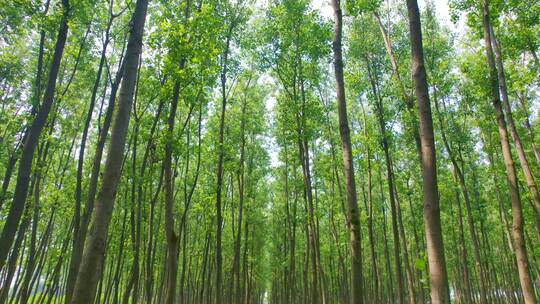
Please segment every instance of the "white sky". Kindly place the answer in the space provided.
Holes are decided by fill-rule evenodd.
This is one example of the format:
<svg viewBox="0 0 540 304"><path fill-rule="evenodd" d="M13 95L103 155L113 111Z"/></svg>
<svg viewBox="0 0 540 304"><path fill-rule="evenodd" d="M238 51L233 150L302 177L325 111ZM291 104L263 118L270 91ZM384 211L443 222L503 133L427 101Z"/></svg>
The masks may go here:
<svg viewBox="0 0 540 304"><path fill-rule="evenodd" d="M433 0L439 20L444 22L446 24L450 24L450 20L449 9L447 0ZM313 8L319 9L324 17L328 17L328 18L332 17L332 10L330 4L330 0L312 0ZM425 6L426 0L419 0L419 4L421 11ZM405 5L405 1L403 1L403 5Z"/></svg>

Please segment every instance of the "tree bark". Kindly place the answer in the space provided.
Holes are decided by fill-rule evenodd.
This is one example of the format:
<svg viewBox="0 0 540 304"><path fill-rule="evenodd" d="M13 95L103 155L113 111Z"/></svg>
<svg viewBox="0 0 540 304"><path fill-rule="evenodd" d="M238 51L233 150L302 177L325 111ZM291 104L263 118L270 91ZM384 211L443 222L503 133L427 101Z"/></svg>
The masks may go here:
<svg viewBox="0 0 540 304"><path fill-rule="evenodd" d="M85 205L79 228L79 233L77 233L77 238L72 249L66 289L66 302L71 299L75 282L81 262L83 252L91 217L95 204L95 198L97 191L100 174L102 158L109 129L112 122L116 101L116 95L123 75L124 65L122 62L118 71L117 71L115 79L111 87L109 102L102 127L99 132L98 138L92 164L92 167Z"/></svg>
<svg viewBox="0 0 540 304"><path fill-rule="evenodd" d="M515 126L507 90L506 78L504 68L501 48L496 37L492 26L490 25L490 37L495 56L495 60L497 68L497 76L499 80L499 87L502 99L502 104L508 124L508 128L516 150L527 186L531 195L537 220L540 216L540 195L526 156L520 137Z"/></svg>
<svg viewBox="0 0 540 304"><path fill-rule="evenodd" d="M352 150L351 143L345 96L345 90L343 70L342 45L342 13L340 0L332 0L331 2L334 14L334 34L332 47L334 55L334 67L336 80L337 98L339 121L339 127L342 144L342 148L348 211L347 216L349 224L349 236L351 256L351 272L352 276L351 289L351 297L350 299L352 304L359 304L363 303L363 296L362 267L361 263L362 259L361 253L360 230L360 217L357 199Z"/></svg>
<svg viewBox="0 0 540 304"><path fill-rule="evenodd" d="M523 297L526 304L536 303L530 275L528 268L528 262L523 230L523 218L521 202L514 162L512 158L505 120L499 93L499 80L491 42L490 23L488 0L482 0L482 10L483 32L486 55L490 73L490 90L492 102L495 111L498 128L499 138L506 170L506 174L512 208L513 221L512 226L512 234L520 281Z"/></svg>
<svg viewBox="0 0 540 304"><path fill-rule="evenodd" d="M223 299L222 280L222 229L223 221L221 197L223 179L224 133L227 98L227 92L226 87L227 83L228 63L228 59L232 34L235 25L233 21L230 25L226 38L225 47L222 60L221 83L221 91L222 97L220 118L219 137L218 148L216 193L216 257L216 280L215 299L218 303L222 303Z"/></svg>
<svg viewBox="0 0 540 304"><path fill-rule="evenodd" d="M100 84L102 72L105 62L106 52L109 41L109 34L112 23L112 15L109 20L105 34L106 38L102 48L101 56L89 104L81 139L77 164L74 219L73 244L72 255L70 261L66 290L65 303L69 303L72 295L81 255L82 255L82 248L83 244L79 244L80 240L81 224L86 226L82 229L86 235L87 227L86 223L81 223L81 216L80 211L81 207L82 187L83 169L86 144L90 125L97 95L97 92Z"/></svg>
<svg viewBox="0 0 540 304"><path fill-rule="evenodd" d="M148 0L138 0L131 21L131 29L128 42L125 63L125 72L118 102L118 107L111 135L111 142L107 156L101 190L97 201L94 220L89 238L86 243L81 264L77 278L71 303L75 304L90 303L94 301L95 293L100 273L97 269L101 269L109 225L113 210L117 187L119 182L126 139L137 76L139 58L142 50L142 39L148 4Z"/></svg>
<svg viewBox="0 0 540 304"><path fill-rule="evenodd" d="M421 22L417 0L407 0L412 62L412 73L417 101L417 105L420 124L421 160L423 187L424 217L431 290L431 300L433 304L442 304L450 302L447 272L445 262L444 248L440 217L439 197L437 184L436 155L434 139L433 126L426 72L424 62Z"/></svg>
<svg viewBox="0 0 540 304"><path fill-rule="evenodd" d="M178 234L174 229L174 178L174 169L172 165L173 135L180 89L179 79L175 81L168 120L168 125L165 152L165 158L163 164L164 173L165 207L165 228L167 243L167 257L165 271L167 275L166 281L165 298L165 303L170 304L174 303L176 294L176 286L178 266L178 246L179 238Z"/></svg>

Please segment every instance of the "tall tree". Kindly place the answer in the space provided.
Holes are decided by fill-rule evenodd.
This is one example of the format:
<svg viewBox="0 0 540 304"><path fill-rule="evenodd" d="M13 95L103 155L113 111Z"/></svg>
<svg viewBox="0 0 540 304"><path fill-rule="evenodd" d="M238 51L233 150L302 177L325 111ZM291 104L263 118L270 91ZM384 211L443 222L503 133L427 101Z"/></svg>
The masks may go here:
<svg viewBox="0 0 540 304"><path fill-rule="evenodd" d="M520 282L524 300L527 304L536 302L529 271L528 261L523 229L523 217L517 176L514 163L512 157L507 131L507 127L501 102L499 90L499 80L492 45L491 28L489 8L489 2L486 0L482 0L482 13L483 35L485 46L486 56L489 69L489 80L491 100L495 111L499 136L506 172L507 181L512 209L512 216L513 220L512 227L512 235Z"/></svg>
<svg viewBox="0 0 540 304"><path fill-rule="evenodd" d="M95 297L97 285L100 276L103 263L103 256L106 247L108 230L116 196L117 188L120 177L123 156L137 77L138 65L142 50L142 40L148 4L148 0L137 0L130 24L131 28L126 53L124 74L118 102L118 107L111 135L111 139L104 171L102 185L96 204L94 220L90 235L85 244L82 261L76 281L73 297L71 301L72 304L83 303L92 303Z"/></svg>
<svg viewBox="0 0 540 304"><path fill-rule="evenodd" d="M433 125L426 71L424 64L424 57L420 16L417 0L407 0L412 63L411 64L411 72L414 84L414 89L417 101L417 107L420 124L421 160L423 187L424 219L427 250L430 277L431 297L432 303L450 303L450 298L448 280L445 257L440 215L439 195L437 181L436 152L434 138Z"/></svg>
<svg viewBox="0 0 540 304"><path fill-rule="evenodd" d="M345 96L345 87L343 71L342 38L343 17L340 0L332 0L332 6L334 14L334 36L332 46L334 54L334 68L336 83L337 100L339 119L339 127L342 145L342 153L344 169L347 198L347 220L349 228L349 235L351 258L351 272L352 276L351 285L351 303L357 304L363 302L363 296L362 287L363 283L362 274L362 264L360 230L360 213L357 200L356 185L354 174L354 170L352 150L350 135L350 129L347 114L347 110Z"/></svg>
<svg viewBox="0 0 540 304"><path fill-rule="evenodd" d="M54 102L58 75L68 33L68 21L71 9L69 0L62 0L62 14L53 54L51 60L47 83L42 103L29 129L23 145L22 152L17 175L17 180L13 200L0 237L0 271L4 266L9 252L12 246L25 206L34 155L40 136L45 125Z"/></svg>

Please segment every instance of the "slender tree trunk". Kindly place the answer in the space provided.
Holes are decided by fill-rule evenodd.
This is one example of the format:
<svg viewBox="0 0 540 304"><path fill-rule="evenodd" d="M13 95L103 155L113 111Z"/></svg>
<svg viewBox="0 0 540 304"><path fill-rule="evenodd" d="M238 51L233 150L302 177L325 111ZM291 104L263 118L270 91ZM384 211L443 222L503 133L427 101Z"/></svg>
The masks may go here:
<svg viewBox="0 0 540 304"><path fill-rule="evenodd" d="M339 118L339 127L342 144L342 148L344 169L348 208L347 216L349 224L349 236L351 255L351 272L352 276L351 291L351 304L359 304L363 303L362 264L360 230L360 217L357 199L356 187L354 173L353 159L345 96L345 90L343 70L342 47L342 13L340 0L332 0L332 5L334 13L334 35L333 40L334 66L336 81L338 110Z"/></svg>
<svg viewBox="0 0 540 304"><path fill-rule="evenodd" d="M174 84L173 95L168 120L168 125L165 152L165 158L163 164L164 171L165 193L165 229L167 241L167 257L166 266L164 270L167 274L165 294L165 303L170 304L175 302L178 265L178 246L179 238L177 233L174 228L174 189L174 175L172 163L173 135L179 96L180 85L178 80Z"/></svg>
<svg viewBox="0 0 540 304"><path fill-rule="evenodd" d="M101 269L109 225L112 214L117 188L120 177L122 161L134 93L137 76L138 63L142 48L142 39L148 4L148 0L137 0L131 23L131 28L125 61L125 75L120 92L118 109L112 131L110 144L105 167L102 186L96 205L95 216L90 236L85 245L82 261L77 278L71 303L78 304L93 302L100 272L95 269Z"/></svg>
<svg viewBox="0 0 540 304"><path fill-rule="evenodd" d="M80 265L91 217L95 204L94 204L100 176L101 162L109 129L112 122L116 102L116 96L123 74L123 64L121 64L111 88L109 101L104 120L103 125L100 129L96 146L96 150L93 158L92 167L85 206L81 219L78 236L78 240L74 243L74 247L71 252L70 269L68 273L68 282L66 292L66 301L72 296L73 290Z"/></svg>
<svg viewBox="0 0 540 304"><path fill-rule="evenodd" d="M333 138L333 132L330 119L330 105L328 100L323 95L319 87L320 100L324 103L325 115L325 122L328 134L328 140L330 144L330 149L332 169L331 192L333 197L335 197L335 187L337 183L338 197L342 211L342 214L346 215L344 200L344 196L342 190L342 186L338 169L338 164L335 153L335 146ZM349 298L348 277L344 259L340 245L336 249L338 256L338 263L340 267L341 273L336 276L336 280L340 281L340 285L336 288L339 292L338 295L341 299L343 303L349 303ZM332 236L335 242L339 242L339 237L338 230L335 223L334 217L335 211L331 209L330 219L332 230ZM364 198L364 206L367 202L365 196L364 186L362 183L362 191ZM333 280L333 276L330 276L330 280ZM365 123L365 111L364 114L364 125ZM365 134L367 134L367 129L365 129ZM335 282L330 282L330 284L335 284ZM375 263L374 258L371 262ZM369 147L367 150L369 156ZM365 210L368 210L367 205ZM333 261L330 258L330 263ZM377 278L376 285L378 280Z"/></svg>
<svg viewBox="0 0 540 304"><path fill-rule="evenodd" d="M130 295L132 298L134 303L138 303L138 291L139 271L140 249L140 232L141 214L140 201L137 200L136 193L137 185L142 181L137 178L137 161L137 150L140 118L136 114L136 104L134 104L134 109L135 121L133 129L133 136L134 136L131 155L131 193L130 197L131 209L130 213L131 227L131 235L133 255L133 260L130 273L122 302L125 304L129 303Z"/></svg>
<svg viewBox="0 0 540 304"><path fill-rule="evenodd" d="M393 301L394 297L394 282L391 265L389 249L388 245L387 226L387 211L385 201L385 197L383 187L383 182L380 162L377 168L379 189L381 206L381 211L383 219L382 224L382 229L384 245L384 251L385 265L387 276L387 290L385 293L385 301Z"/></svg>
<svg viewBox="0 0 540 304"><path fill-rule="evenodd" d="M413 230L413 237L416 249L416 256L424 255L421 253L421 246L416 226L415 214L414 209L412 203L412 190L410 187L410 178L408 177L406 182L408 202L412 228ZM417 283L419 288L418 301L425 302L424 283L422 282L423 272L421 269L417 269L416 274Z"/></svg>
<svg viewBox="0 0 540 304"><path fill-rule="evenodd" d="M421 23L417 0L407 0L412 62L412 71L420 125L421 159L423 186L424 216L428 262L430 275L431 297L432 304L444 304L450 302L448 282L440 217L439 196L437 182L436 157L432 117L431 112L427 79L424 63Z"/></svg>
<svg viewBox="0 0 540 304"><path fill-rule="evenodd" d="M45 165L47 159L50 145L50 140L46 140L41 149L38 148L38 160L35 168L33 189L34 195L34 206L33 210L31 234L30 245L25 272L25 276L21 287L20 296L20 303L28 304L29 292L29 286L34 270L36 259L36 253L37 231L39 222L40 208L40 186L42 181L42 177L46 174ZM52 120L50 127L50 131L48 133L49 139L54 129L54 123L55 119Z"/></svg>
<svg viewBox="0 0 540 304"><path fill-rule="evenodd" d="M377 85L376 76L372 74L370 66L371 64L368 59L366 63L368 67L368 75L370 80L375 101L376 115L378 119L381 136L381 144L383 149L387 174L388 193L389 193L392 222L393 243L395 270L396 270L397 298L398 303L404 303L404 297L403 276L401 266L400 246L398 222L397 216L395 191L394 184L394 179L392 169L392 162L389 149L389 141L386 129L386 123L384 119L384 111L381 98L378 92Z"/></svg>
<svg viewBox="0 0 540 304"><path fill-rule="evenodd" d="M40 32L40 39L38 51L37 65L35 82L34 82L31 114L33 118L39 107L39 102L41 95L41 90L43 65L44 49L46 34L45 30L43 27ZM18 159L18 155L20 152L21 143L24 143L28 134L28 129L26 129L22 138L13 150L13 152L8 162L2 184L2 188L0 194L0 210L2 207L3 203L6 198L6 193L12 177L13 170ZM43 13L44 16L46 16L50 6L50 0L47 0Z"/></svg>
<svg viewBox="0 0 540 304"><path fill-rule="evenodd" d="M507 90L506 78L504 68L501 48L496 37L492 26L490 24L490 36L495 56L495 60L497 68L497 76L499 80L499 87L502 99L502 104L508 124L508 128L516 150L527 186L531 195L535 212L536 212L537 220L540 216L540 195L537 187L524 150L521 139L515 126Z"/></svg>
<svg viewBox="0 0 540 304"><path fill-rule="evenodd" d="M13 150L9 159L4 173L4 177L2 181L2 188L0 194L0 210L3 206L3 203L7 197L7 192L13 173L13 171L18 160L18 155L20 151L21 142L24 142L25 138L21 138L23 139L20 139L16 146Z"/></svg>
<svg viewBox="0 0 540 304"><path fill-rule="evenodd" d="M241 133L240 144L240 162L237 177L239 197L239 205L237 230L235 239L233 263L232 270L231 287L236 284L236 289L235 291L231 288L230 293L235 295L235 303L240 303L240 257L242 229L242 225L244 204L245 182L244 166L246 141L245 134L247 98L247 92L244 96L242 106L240 133ZM250 79L245 89L246 93L249 87L251 79Z"/></svg>
<svg viewBox="0 0 540 304"><path fill-rule="evenodd" d="M317 232L315 222L315 216L313 200L313 192L310 165L309 148L305 132L305 105L306 99L303 81L300 71L300 77L301 102L300 113L295 113L296 118L297 138L299 150L299 157L301 164L304 186L304 200L306 204L307 220L307 243L311 248L312 277L311 298L312 303L319 304L319 288L318 284L319 276L319 266L318 268L319 252L317 242ZM301 60L298 65L301 66Z"/></svg>
<svg viewBox="0 0 540 304"><path fill-rule="evenodd" d="M504 116L499 93L499 81L491 41L489 8L487 0L482 0L483 34L487 60L490 73L490 86L492 102L494 107L497 121L499 137L504 159L512 209L513 220L512 229L512 234L513 240L523 298L526 304L536 303L530 275L528 268L528 262L523 231L523 218L521 202L515 168L511 153L506 126L506 122Z"/></svg>
<svg viewBox="0 0 540 304"><path fill-rule="evenodd" d="M48 80L42 104L28 132L28 136L24 142L18 171L17 178L13 200L0 237L0 271L4 267L8 254L12 246L24 209L27 196L31 170L34 156L34 152L54 101L54 97L59 69L67 37L68 29L68 19L70 11L70 7L69 0L62 0L62 8L63 12L58 33L49 73Z"/></svg>
<svg viewBox="0 0 540 304"><path fill-rule="evenodd" d="M487 304L487 292L488 287L486 286L484 269L480 253L480 243L478 239L476 228L472 213L471 201L466 183L464 172L465 168L459 165L454 152L450 146L450 144L446 136L445 125L440 112L436 89L434 86L433 90L435 109L439 122L441 135L445 148L447 151L460 187L465 203L467 214L467 221L470 235L473 247L473 251L475 260L475 266L478 276L480 303ZM460 215L461 218L461 207L459 207ZM460 152L458 146L458 155ZM444 107L444 101L443 103L443 109Z"/></svg>
<svg viewBox="0 0 540 304"><path fill-rule="evenodd" d="M145 263L145 280L144 289L146 297L146 302L150 304L152 297L153 271L152 262L151 264L153 249L153 223L155 207L155 202L157 201L157 197L161 191L161 187L164 173L164 169L162 165L161 168L156 191L151 198L149 206L148 227L147 238L148 236ZM154 136L155 130L159 121L164 104L164 100L162 99L159 104L150 130L150 137L146 146L140 171L140 177L141 181L138 185L138 209L142 205L143 193L143 182L150 153L154 144Z"/></svg>
<svg viewBox="0 0 540 304"><path fill-rule="evenodd" d="M164 169L162 165L160 172L158 183L156 190L150 202L150 206L148 222L148 241L145 264L146 273L145 276L145 285L146 301L148 304L152 303L153 290L154 278L154 270L153 263L155 252L156 245L155 247L153 228L154 224L155 207L158 197L159 193L161 193L161 189L164 175Z"/></svg>
<svg viewBox="0 0 540 304"><path fill-rule="evenodd" d="M223 303L222 277L222 227L223 223L222 206L222 193L223 174L224 138L225 118L227 99L227 92L226 88L227 84L228 62L228 58L230 49L230 45L234 28L234 21L230 26L227 34L225 47L222 60L221 85L221 91L222 97L220 119L220 123L218 149L217 169L216 198L216 281L215 297L216 303Z"/></svg>
<svg viewBox="0 0 540 304"><path fill-rule="evenodd" d="M86 235L87 227L87 221L83 215L83 220L81 222L80 208L81 210L82 184L83 170L85 149L90 125L100 83L103 68L105 63L106 51L109 41L109 34L113 19L111 17L107 26L105 42L102 49L101 56L95 81L82 133L77 165L74 219L74 230L73 247L70 261L65 298L65 303L69 303L72 295L81 255L82 255L83 244L77 243L86 239L80 236L81 230L81 224L84 225L83 231Z"/></svg>
<svg viewBox="0 0 540 304"><path fill-rule="evenodd" d="M370 250L372 267L372 271L375 278L374 286L374 290L373 292L374 296L373 300L378 303L382 300L382 296L380 295L381 281L380 275L377 264L377 256L375 246L375 237L373 223L373 193L372 170L372 161L371 150L369 144L366 144L367 177L367 201L368 205L366 209L368 213L368 234L370 246ZM364 123L364 136L369 139L368 127L366 115L365 110L363 104L361 104Z"/></svg>
<svg viewBox="0 0 540 304"><path fill-rule="evenodd" d="M403 257L406 274L408 295L409 303L412 304L416 303L416 297L414 287L414 275L411 263L409 256L409 251L407 245L407 240L405 236L405 230L403 222L401 207L400 198L399 200L398 192L397 188L395 188L396 198L396 203L397 215L399 227L399 232L402 243L403 249ZM394 177L393 168L392 168L392 174ZM394 187L396 187L395 183Z"/></svg>
<svg viewBox="0 0 540 304"><path fill-rule="evenodd" d="M30 214L25 214L22 221L18 231L17 236L14 243L14 247L9 257L6 270L5 278L2 276L2 283L4 284L0 290L0 303L6 303L8 297L10 292L10 288L12 281L15 276L20 277L16 272L17 268L17 261L19 256L19 252L24 248L24 237L27 229L30 222ZM29 213L28 211L25 213Z"/></svg>
<svg viewBox="0 0 540 304"><path fill-rule="evenodd" d="M289 288L287 294L286 301L293 302L294 300L296 288L295 277L295 259L294 255L295 249L295 245L293 235L293 220L291 213L289 187L289 158L288 153L287 144L285 143L283 151L284 151L284 183L285 209L287 220L287 233L289 245L288 249L289 253L288 262L289 262L288 269L287 281ZM243 303L241 300L237 303Z"/></svg>

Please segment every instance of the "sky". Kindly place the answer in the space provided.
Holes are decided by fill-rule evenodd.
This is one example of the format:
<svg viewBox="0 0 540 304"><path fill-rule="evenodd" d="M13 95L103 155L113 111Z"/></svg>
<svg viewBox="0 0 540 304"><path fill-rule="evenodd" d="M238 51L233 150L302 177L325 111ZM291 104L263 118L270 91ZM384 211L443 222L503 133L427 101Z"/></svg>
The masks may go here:
<svg viewBox="0 0 540 304"><path fill-rule="evenodd" d="M433 0L439 20L443 21L447 24L450 24L450 17L449 13L448 0ZM332 17L332 9L330 5L330 0L312 0L313 7L320 10L322 15L326 17ZM421 10L425 7L425 0L420 0L418 1ZM405 1L403 1L403 5L405 5Z"/></svg>

